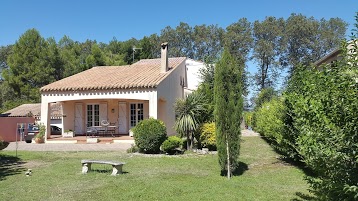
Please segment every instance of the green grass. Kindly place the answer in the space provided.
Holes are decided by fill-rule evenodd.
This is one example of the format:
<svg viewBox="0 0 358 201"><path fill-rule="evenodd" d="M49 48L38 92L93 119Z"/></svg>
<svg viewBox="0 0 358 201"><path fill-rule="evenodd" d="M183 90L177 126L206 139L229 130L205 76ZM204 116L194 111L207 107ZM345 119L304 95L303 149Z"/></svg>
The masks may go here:
<svg viewBox="0 0 358 201"><path fill-rule="evenodd" d="M19 160L16 165L12 163L18 159L9 156L15 156L15 152L5 151L0 152L1 161L0 170L0 200L7 200L145 200L283 200L301 199L296 194L307 194L307 184L303 179L304 174L300 169L280 161L277 154L260 137L243 137L240 159L242 166L247 166L248 170L244 171L242 175L236 176L229 180L225 177L220 176L220 172L217 155L206 155L186 154L179 156L148 156L128 154L123 152L19 152ZM86 175L81 174L80 159L103 159L123 161L127 163L123 169L125 173L116 177L110 176L111 167L107 165L93 165L93 171ZM26 177L24 173L29 167L34 171L32 176ZM12 164L4 164L7 159Z"/></svg>

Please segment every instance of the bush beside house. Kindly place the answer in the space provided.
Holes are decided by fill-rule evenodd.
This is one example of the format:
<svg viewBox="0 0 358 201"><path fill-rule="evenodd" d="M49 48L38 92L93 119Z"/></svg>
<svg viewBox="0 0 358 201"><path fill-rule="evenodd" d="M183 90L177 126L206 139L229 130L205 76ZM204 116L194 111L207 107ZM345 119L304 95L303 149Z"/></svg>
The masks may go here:
<svg viewBox="0 0 358 201"><path fill-rule="evenodd" d="M202 128L201 129L200 139L202 146L209 149L210 150L215 150L217 149L216 144L215 124L214 122L210 122L212 123L207 123L203 124Z"/></svg>
<svg viewBox="0 0 358 201"><path fill-rule="evenodd" d="M4 141L0 136L0 150L4 149L5 148L9 145L9 142Z"/></svg>
<svg viewBox="0 0 358 201"><path fill-rule="evenodd" d="M165 152L165 153L172 154L176 153L178 150L179 152L183 145L183 140L180 138L176 136L169 136L168 139L163 142L161 146L161 150Z"/></svg>
<svg viewBox="0 0 358 201"><path fill-rule="evenodd" d="M147 153L160 153L160 147L162 144L167 138L166 127L162 121L153 118L149 118L141 121L132 129L134 134L134 138L136 146L138 147L140 152Z"/></svg>

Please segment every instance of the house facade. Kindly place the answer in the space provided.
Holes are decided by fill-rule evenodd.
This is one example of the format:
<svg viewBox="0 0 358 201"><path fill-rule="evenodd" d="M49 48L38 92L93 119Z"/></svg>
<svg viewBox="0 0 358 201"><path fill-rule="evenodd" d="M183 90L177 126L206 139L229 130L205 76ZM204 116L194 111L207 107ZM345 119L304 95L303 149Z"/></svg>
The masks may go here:
<svg viewBox="0 0 358 201"><path fill-rule="evenodd" d="M131 65L123 66L106 66L94 67L90 69L47 85L41 88L41 122L46 125L47 131L46 133L50 133L50 103L57 103L61 105L62 111L62 132L69 130L73 130L76 135L84 135L88 127L103 128L103 121L114 128L116 134L129 135L131 129L140 121L151 117L162 120L166 124L168 136L175 134L174 128L175 117L174 104L177 99L184 97L184 87L186 87L186 76L185 57L171 58L167 57L168 46L164 42L161 49L161 58L157 59L149 59L141 60ZM47 138L50 136L46 134Z"/></svg>
<svg viewBox="0 0 358 201"><path fill-rule="evenodd" d="M185 89L185 94L189 94L196 90L202 81L201 77L200 72L205 66L206 65L204 62L198 61L191 59L187 59L186 61L187 79L187 86Z"/></svg>

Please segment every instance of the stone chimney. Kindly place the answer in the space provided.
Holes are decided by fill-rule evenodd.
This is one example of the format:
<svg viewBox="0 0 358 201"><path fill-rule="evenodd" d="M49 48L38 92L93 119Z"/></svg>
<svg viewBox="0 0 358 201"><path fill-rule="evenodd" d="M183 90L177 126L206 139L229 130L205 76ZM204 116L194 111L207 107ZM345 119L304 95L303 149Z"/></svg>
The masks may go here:
<svg viewBox="0 0 358 201"><path fill-rule="evenodd" d="M168 71L168 42L166 42L161 44L161 73L164 73Z"/></svg>

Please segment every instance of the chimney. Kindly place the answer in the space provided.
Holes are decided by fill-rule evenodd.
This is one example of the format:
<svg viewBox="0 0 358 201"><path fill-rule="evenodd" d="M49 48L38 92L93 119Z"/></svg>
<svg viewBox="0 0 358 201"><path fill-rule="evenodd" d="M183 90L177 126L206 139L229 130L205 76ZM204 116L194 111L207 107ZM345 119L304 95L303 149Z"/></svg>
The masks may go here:
<svg viewBox="0 0 358 201"><path fill-rule="evenodd" d="M168 71L168 42L166 42L161 44L161 73L164 73Z"/></svg>

